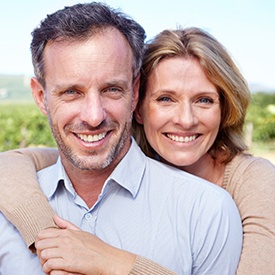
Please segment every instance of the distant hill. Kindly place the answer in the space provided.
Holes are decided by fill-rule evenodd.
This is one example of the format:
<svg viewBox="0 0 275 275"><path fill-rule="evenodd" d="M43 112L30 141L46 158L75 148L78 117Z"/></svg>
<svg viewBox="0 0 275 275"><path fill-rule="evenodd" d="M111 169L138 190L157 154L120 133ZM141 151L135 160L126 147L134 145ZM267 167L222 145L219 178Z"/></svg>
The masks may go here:
<svg viewBox="0 0 275 275"><path fill-rule="evenodd" d="M1 102L10 101L33 101L30 88L30 78L29 76L19 75L6 75L0 74L0 104ZM259 91L264 92L275 92L275 90L268 89L265 87L258 84L250 84L250 89L252 93L259 92Z"/></svg>
<svg viewBox="0 0 275 275"><path fill-rule="evenodd" d="M251 93L264 92L270 93L274 93L275 92L275 88L273 88L267 87L261 84L254 83L250 83L249 86Z"/></svg>
<svg viewBox="0 0 275 275"><path fill-rule="evenodd" d="M33 101L29 84L30 82L30 77L21 75L1 75L0 73L0 102L9 101Z"/></svg>

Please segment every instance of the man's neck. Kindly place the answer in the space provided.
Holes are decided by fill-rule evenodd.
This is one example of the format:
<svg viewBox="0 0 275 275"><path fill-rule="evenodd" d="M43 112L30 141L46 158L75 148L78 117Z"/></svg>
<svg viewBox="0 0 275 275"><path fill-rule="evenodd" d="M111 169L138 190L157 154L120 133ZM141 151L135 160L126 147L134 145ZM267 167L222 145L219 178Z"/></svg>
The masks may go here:
<svg viewBox="0 0 275 275"><path fill-rule="evenodd" d="M124 145L123 149L120 153L120 155L115 158L107 167L100 169L87 170L81 169L77 167L70 161L60 152L61 161L67 174L77 193L85 202L90 209L93 206L97 200L99 195L101 192L104 184L107 179L115 169L121 160L123 159L130 147L131 142L129 137L128 143Z"/></svg>
<svg viewBox="0 0 275 275"><path fill-rule="evenodd" d="M110 175L113 171L115 167L111 166L106 168L102 170L80 170L75 167L70 163L63 164L64 168L70 180L73 185L76 192L85 202L90 209L96 202L106 180Z"/></svg>

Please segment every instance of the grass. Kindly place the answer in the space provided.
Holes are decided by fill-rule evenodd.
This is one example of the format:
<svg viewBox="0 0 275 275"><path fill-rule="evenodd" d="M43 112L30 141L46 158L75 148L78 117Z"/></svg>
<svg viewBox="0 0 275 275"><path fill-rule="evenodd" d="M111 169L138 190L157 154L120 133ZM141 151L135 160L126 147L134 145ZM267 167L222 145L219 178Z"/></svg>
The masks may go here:
<svg viewBox="0 0 275 275"><path fill-rule="evenodd" d="M257 156L263 157L269 159L275 166L275 141L271 141L273 142L253 142L251 147L249 151L254 155Z"/></svg>

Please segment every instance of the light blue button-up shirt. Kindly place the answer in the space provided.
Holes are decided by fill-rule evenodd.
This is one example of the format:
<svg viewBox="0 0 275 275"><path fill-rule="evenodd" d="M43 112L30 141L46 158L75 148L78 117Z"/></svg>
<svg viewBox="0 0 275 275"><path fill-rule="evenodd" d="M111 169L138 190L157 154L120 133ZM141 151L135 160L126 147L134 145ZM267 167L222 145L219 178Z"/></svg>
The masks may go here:
<svg viewBox="0 0 275 275"><path fill-rule="evenodd" d="M106 181L95 205L90 210L83 200L76 193L61 164L60 160L54 165L39 172L38 176L40 185L51 205L62 218L70 221L83 230L90 232L113 246L138 254L155 261L179 274L219 275L234 274L238 264L242 243L242 229L239 214L229 194L221 188L189 174L167 166L145 156L132 139L132 145L124 158ZM0 213L0 275L38 275L43 273L36 255L31 254L14 226Z"/></svg>

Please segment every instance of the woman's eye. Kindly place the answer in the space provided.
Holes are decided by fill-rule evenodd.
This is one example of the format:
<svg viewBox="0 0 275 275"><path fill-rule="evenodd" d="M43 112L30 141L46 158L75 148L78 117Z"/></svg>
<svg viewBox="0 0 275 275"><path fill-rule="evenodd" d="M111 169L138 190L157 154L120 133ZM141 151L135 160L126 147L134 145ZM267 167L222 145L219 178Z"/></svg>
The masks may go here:
<svg viewBox="0 0 275 275"><path fill-rule="evenodd" d="M157 101L164 102L170 102L171 100L171 98L164 96L163 97L159 97L157 100Z"/></svg>
<svg viewBox="0 0 275 275"><path fill-rule="evenodd" d="M207 98L203 97L205 98L201 98L197 101L200 103L207 104L211 104L215 101L214 100L210 98Z"/></svg>

